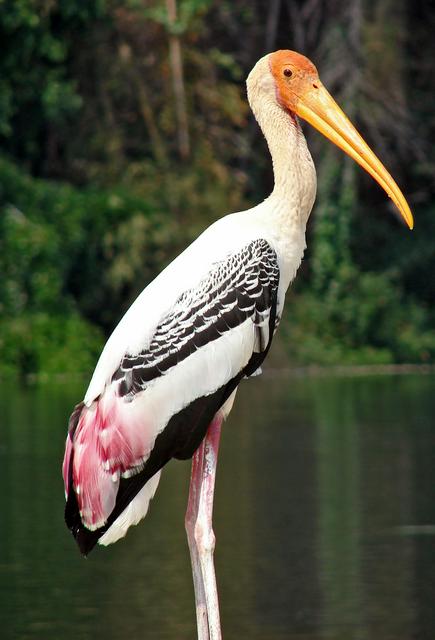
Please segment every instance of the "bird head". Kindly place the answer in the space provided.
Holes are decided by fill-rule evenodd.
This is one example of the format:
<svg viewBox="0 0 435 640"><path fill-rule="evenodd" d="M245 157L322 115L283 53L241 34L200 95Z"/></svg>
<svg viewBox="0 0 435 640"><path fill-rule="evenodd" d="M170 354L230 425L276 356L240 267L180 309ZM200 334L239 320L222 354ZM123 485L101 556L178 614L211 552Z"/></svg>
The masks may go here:
<svg viewBox="0 0 435 640"><path fill-rule="evenodd" d="M320 81L316 67L308 58L294 51L282 50L267 55L269 79L272 75L276 102L291 115L295 114L308 122L362 166L379 184L383 188L394 203L410 229L413 229L413 217L405 198L394 180Z"/></svg>

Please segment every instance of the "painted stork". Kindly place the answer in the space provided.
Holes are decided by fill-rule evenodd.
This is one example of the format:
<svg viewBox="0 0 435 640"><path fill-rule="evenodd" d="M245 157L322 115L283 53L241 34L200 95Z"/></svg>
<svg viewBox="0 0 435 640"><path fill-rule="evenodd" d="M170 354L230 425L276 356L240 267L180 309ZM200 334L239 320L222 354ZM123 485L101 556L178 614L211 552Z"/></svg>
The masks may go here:
<svg viewBox="0 0 435 640"><path fill-rule="evenodd" d="M83 402L77 405L70 418L63 468L66 497L66 522L84 555L89 553L97 542L105 546L116 541L146 515L150 501L156 491L162 467L172 458L183 459L193 458L190 488L185 522L192 562L199 639L215 640L221 637L213 555L215 540L212 528L213 493L221 425L230 410L240 381L259 372L282 314L286 290L297 272L305 247L305 226L314 202L316 189L316 172L297 117L305 119L356 161L384 188L410 228L414 227L411 211L399 188L318 79L317 69L307 58L295 52L283 50L265 56L255 65L247 80L248 100L270 148L276 185L267 200L247 211L233 213L215 222L145 288L117 326L103 350Z"/></svg>

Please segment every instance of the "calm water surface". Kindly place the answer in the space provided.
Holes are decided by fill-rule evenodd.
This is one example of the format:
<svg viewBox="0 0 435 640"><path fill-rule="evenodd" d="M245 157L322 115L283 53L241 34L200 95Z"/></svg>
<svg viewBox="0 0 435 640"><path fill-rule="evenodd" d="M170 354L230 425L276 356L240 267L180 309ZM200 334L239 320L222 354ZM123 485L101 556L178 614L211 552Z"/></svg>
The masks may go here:
<svg viewBox="0 0 435 640"><path fill-rule="evenodd" d="M412 375L399 377L305 378L264 376L244 384L232 414L224 428L215 504L216 558L224 639L272 640L434 640L435 627L435 377ZM77 383L24 389L2 387L0 394L0 636L3 640L34 639L182 640L195 638L195 622L189 558L183 530L190 464L176 461L167 466L147 520L130 531L125 540L107 549L97 548L86 561L81 557L63 523L63 491L60 475L67 416L84 389Z"/></svg>

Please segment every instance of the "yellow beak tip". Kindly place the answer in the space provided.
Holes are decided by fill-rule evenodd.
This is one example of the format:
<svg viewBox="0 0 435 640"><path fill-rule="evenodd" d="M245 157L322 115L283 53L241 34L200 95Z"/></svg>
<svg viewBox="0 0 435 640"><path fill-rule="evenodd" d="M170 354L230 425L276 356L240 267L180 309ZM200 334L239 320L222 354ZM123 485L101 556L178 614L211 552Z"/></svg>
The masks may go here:
<svg viewBox="0 0 435 640"><path fill-rule="evenodd" d="M413 230L414 226L414 219L411 213L409 212L405 219L408 226L410 230Z"/></svg>

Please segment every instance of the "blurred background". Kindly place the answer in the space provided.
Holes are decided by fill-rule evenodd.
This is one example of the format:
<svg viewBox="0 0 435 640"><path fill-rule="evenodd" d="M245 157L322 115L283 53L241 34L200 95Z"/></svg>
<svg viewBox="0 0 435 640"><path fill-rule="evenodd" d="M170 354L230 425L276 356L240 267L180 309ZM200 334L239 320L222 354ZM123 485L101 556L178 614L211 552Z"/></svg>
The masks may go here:
<svg viewBox="0 0 435 640"><path fill-rule="evenodd" d="M6 640L110 639L187 640L195 637L193 590L183 524L190 464L173 461L166 467L148 518L111 549L96 549L85 562L63 522L63 491L60 469L69 412L83 394L104 341L137 294L171 259L217 217L257 204L272 190L273 179L267 146L246 104L245 78L256 61L268 51L289 47L308 55L317 65L321 79L395 177L416 215L412 234L401 223L384 193L363 171L308 126L303 125L318 172L318 196L308 229L308 250L291 292L265 375L243 384L223 434L215 504L216 560L225 639L261 640L432 640L435 636L435 404L433 364L435 355L435 109L435 4L421 0L3 0L0 6L0 636Z"/></svg>
<svg viewBox="0 0 435 640"><path fill-rule="evenodd" d="M431 362L435 354L434 271L435 121L433 103L435 87L434 4L420 0L272 0L268 1L152 0L21 0L0 3L0 316L0 371L9 374L89 372L105 339L139 291L208 224L226 213L249 207L270 193L273 178L268 150L246 102L245 78L257 59L272 49L293 48L313 58L322 79L397 180L415 213L415 231L410 233L398 222L392 206L376 183L308 125L304 127L318 171L318 196L308 229L308 249L284 317L280 348L273 352L278 364L374 364Z"/></svg>

